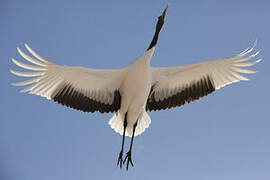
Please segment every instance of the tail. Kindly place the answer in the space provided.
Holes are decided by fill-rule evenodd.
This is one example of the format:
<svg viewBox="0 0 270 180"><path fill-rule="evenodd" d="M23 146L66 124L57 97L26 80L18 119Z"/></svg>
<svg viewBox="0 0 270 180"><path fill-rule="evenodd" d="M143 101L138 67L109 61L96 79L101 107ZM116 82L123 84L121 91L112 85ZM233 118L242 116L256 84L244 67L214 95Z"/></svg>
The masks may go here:
<svg viewBox="0 0 270 180"><path fill-rule="evenodd" d="M134 136L137 136L143 133L149 126L151 122L151 120L148 114L144 111L141 116L140 116L138 121ZM122 117L121 116L119 112L116 112L112 117L109 122L109 124L111 127L113 129L118 133L122 135L123 133L124 128L123 125L124 118ZM125 134L125 135L131 137L132 135L132 130L128 130L128 128Z"/></svg>

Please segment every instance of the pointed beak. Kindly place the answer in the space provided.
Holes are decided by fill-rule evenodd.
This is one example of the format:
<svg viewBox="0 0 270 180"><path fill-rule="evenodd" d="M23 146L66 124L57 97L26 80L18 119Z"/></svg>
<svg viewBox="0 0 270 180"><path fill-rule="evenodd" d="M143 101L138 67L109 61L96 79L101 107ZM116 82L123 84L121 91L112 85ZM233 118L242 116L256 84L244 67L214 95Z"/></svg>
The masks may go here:
<svg viewBox="0 0 270 180"><path fill-rule="evenodd" d="M169 4L167 4L166 7L163 12L161 16L161 17L163 20L164 22L165 18L168 8Z"/></svg>

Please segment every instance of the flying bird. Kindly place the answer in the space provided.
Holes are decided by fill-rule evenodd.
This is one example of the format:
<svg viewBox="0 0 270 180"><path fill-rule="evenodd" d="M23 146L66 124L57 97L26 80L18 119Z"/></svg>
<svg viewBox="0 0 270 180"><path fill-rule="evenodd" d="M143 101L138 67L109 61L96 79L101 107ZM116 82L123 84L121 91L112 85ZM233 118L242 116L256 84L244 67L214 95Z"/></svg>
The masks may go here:
<svg viewBox="0 0 270 180"><path fill-rule="evenodd" d="M12 83L15 86L20 86L31 85L20 91L45 97L68 107L87 112L115 113L109 121L109 125L118 133L122 135L122 144L117 162L121 169L125 162L127 171L130 163L133 167L132 154L132 148L134 137L141 134L149 127L151 120L146 111L163 110L180 106L205 96L229 84L249 79L243 76L242 73L251 74L257 71L242 68L254 65L262 60L248 61L258 55L259 51L252 53L257 41L256 40L253 46L234 56L222 59L205 61L189 65L169 67L150 67L150 61L156 47L159 35L165 21L165 17L168 9L168 4L160 17L158 18L156 26L154 36L146 52L126 67L121 69L96 69L74 66L64 66L53 63L43 58L33 50L25 43L25 48L29 51L29 55L25 54L21 49L17 48L20 55L32 64L26 64L12 58L12 61L18 66L31 71L29 72L22 72L10 70L14 75L25 77L36 77L22 82ZM130 147L126 154L125 158L123 158L125 136L131 137Z"/></svg>

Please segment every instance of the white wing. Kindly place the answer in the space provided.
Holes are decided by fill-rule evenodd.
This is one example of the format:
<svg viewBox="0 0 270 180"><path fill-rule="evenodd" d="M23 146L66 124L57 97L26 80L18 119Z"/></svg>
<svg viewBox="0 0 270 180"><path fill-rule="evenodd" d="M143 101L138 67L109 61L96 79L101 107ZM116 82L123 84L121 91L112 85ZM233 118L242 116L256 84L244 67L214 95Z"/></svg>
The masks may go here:
<svg viewBox="0 0 270 180"><path fill-rule="evenodd" d="M125 69L107 70L95 69L71 66L63 66L52 63L46 60L33 51L29 46L25 44L27 49L36 59L33 58L27 55L18 48L17 49L20 55L26 60L38 66L36 66L25 64L12 58L12 61L17 65L25 69L32 70L32 72L20 72L12 70L10 71L17 76L28 77L37 77L26 81L16 83L12 83L12 85L17 86L32 85L20 91L22 92L27 92L51 99L69 107L87 112L91 112L98 111L103 112L110 112L117 111L120 106L120 101L121 97L119 92L119 88L125 73Z"/></svg>
<svg viewBox="0 0 270 180"><path fill-rule="evenodd" d="M262 60L258 60L251 62L244 62L250 59L255 57L259 52L259 51L251 55L249 55L253 50L256 44L256 40L253 47L247 49L241 53L237 55L232 57L219 60L211 60L189 65L172 67L157 68L153 68L153 77L152 88L148 100L146 108L148 110L158 110L170 108L183 105L206 95L229 84L237 82L241 80L250 80L238 73L244 73L251 74L257 71L241 68L251 66L261 61Z"/></svg>

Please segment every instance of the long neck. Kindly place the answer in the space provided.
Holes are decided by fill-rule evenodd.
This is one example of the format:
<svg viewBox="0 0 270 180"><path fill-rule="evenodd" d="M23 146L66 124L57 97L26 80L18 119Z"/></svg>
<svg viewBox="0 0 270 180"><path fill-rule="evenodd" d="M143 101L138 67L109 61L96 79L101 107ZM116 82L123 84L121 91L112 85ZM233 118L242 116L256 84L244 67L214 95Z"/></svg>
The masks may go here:
<svg viewBox="0 0 270 180"><path fill-rule="evenodd" d="M163 24L161 21L160 17L156 25L156 28L154 36L147 50L147 51L153 47L156 46L158 40L159 34L162 28Z"/></svg>
<svg viewBox="0 0 270 180"><path fill-rule="evenodd" d="M158 40L159 34L161 30L165 20L165 18L167 11L169 3L168 5L167 3L167 5L163 12L161 16L158 17L158 21L157 21L155 33L153 38L147 50L147 51L156 46Z"/></svg>

